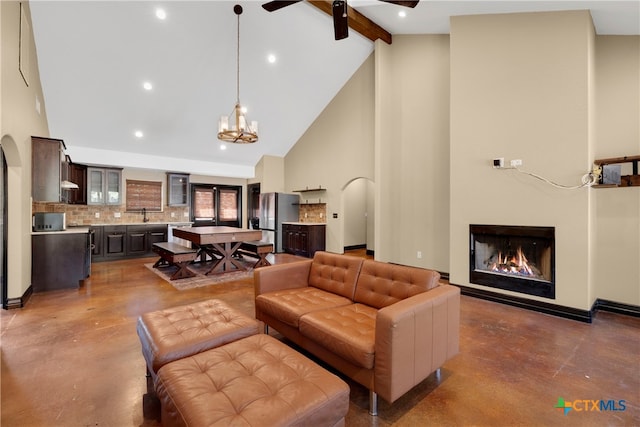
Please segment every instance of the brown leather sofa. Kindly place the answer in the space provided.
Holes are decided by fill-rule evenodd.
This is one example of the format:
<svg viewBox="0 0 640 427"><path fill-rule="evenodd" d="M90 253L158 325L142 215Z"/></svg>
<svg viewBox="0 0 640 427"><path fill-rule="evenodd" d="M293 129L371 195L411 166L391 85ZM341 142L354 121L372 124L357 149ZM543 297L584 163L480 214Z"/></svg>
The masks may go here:
<svg viewBox="0 0 640 427"><path fill-rule="evenodd" d="M439 283L440 275L437 271L381 262L325 252L317 252L312 260L304 260L255 270L254 275L256 318L276 330L284 336L370 390L370 413L377 416L377 395L392 403L439 368L459 351L460 291L458 287Z"/></svg>

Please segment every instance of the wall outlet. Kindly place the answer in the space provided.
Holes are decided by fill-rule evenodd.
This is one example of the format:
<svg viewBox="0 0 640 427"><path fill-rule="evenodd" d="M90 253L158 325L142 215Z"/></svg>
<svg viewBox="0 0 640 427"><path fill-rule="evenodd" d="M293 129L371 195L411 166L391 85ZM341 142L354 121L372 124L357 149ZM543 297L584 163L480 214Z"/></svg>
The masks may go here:
<svg viewBox="0 0 640 427"><path fill-rule="evenodd" d="M513 159L515 160L511 160L510 163L511 167L517 167L522 166L523 163L521 159Z"/></svg>
<svg viewBox="0 0 640 427"><path fill-rule="evenodd" d="M503 168L504 166L504 158L496 158L494 159L493 160L493 167L496 168Z"/></svg>
<svg viewBox="0 0 640 427"><path fill-rule="evenodd" d="M99 212L95 212L95 218L100 218L100 213Z"/></svg>
<svg viewBox="0 0 640 427"><path fill-rule="evenodd" d="M189 213L185 211L183 214L183 217L188 218L189 214Z"/></svg>
<svg viewBox="0 0 640 427"><path fill-rule="evenodd" d="M114 216L115 218L119 218L121 217L121 213L119 212L114 212Z"/></svg>
<svg viewBox="0 0 640 427"><path fill-rule="evenodd" d="M175 212L171 212L170 216L172 217L170 218L175 218Z"/></svg>
<svg viewBox="0 0 640 427"><path fill-rule="evenodd" d="M418 259L422 259L422 253L421 251L417 251L417 257Z"/></svg>

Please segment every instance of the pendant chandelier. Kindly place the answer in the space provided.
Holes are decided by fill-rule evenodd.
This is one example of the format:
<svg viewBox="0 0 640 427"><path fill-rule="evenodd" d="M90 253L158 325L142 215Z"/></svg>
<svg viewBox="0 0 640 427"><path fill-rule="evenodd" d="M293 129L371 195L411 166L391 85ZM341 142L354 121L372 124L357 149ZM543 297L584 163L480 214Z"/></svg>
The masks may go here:
<svg viewBox="0 0 640 427"><path fill-rule="evenodd" d="M246 111L240 104L239 90L240 62L239 58L240 52L240 16L244 9L239 5L234 5L234 11L237 16L237 51L236 96L236 104L229 116L222 116L219 121L218 128L218 139L226 142L243 144L246 143L253 143L258 140L257 129L257 121L249 122L245 115Z"/></svg>

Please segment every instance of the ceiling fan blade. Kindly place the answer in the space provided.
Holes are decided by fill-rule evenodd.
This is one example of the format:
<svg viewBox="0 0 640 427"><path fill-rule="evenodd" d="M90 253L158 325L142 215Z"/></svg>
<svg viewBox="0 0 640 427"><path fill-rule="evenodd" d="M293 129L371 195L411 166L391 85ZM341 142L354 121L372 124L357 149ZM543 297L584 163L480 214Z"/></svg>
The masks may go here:
<svg viewBox="0 0 640 427"><path fill-rule="evenodd" d="M268 12L272 12L293 4L294 4L299 2L303 0L295 0L291 1L272 1L262 4L263 9L267 10Z"/></svg>
<svg viewBox="0 0 640 427"><path fill-rule="evenodd" d="M419 2L419 0L413 1L403 1L383 0L379 0L381 1L394 4L411 8L415 8Z"/></svg>

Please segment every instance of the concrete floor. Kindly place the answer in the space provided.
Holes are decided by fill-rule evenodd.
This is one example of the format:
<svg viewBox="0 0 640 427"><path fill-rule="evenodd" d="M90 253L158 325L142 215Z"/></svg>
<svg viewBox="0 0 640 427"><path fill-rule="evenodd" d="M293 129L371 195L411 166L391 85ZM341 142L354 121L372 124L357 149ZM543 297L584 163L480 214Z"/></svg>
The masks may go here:
<svg viewBox="0 0 640 427"><path fill-rule="evenodd" d="M600 311L591 325L464 296L461 305L461 353L444 365L439 380L434 374L392 405L381 400L377 419L367 414L368 394L364 388L351 382L351 401L346 426L410 426L425 425L448 426L569 426L640 426L640 319ZM142 265L155 259L140 259L93 264L91 278L81 289L34 294L25 308L11 311L0 310L1 390L1 427L20 426L159 426L157 420L143 418L143 396L146 391L145 366L135 328L136 319L141 313L212 298L219 298L253 316L253 291L251 279L179 292ZM562 409L555 408L559 398L576 403L576 408L565 415ZM616 401L605 411L595 411L591 400ZM292 261L285 255L277 255L276 263Z"/></svg>

